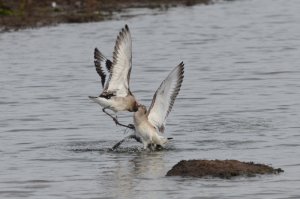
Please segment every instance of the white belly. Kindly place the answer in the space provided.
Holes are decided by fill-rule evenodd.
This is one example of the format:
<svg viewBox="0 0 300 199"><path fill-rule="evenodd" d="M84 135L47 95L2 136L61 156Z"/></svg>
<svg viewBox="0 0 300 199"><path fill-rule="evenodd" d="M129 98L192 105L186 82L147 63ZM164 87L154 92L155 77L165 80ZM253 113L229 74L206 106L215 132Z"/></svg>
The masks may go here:
<svg viewBox="0 0 300 199"><path fill-rule="evenodd" d="M106 108L108 108L114 111L115 112L121 111L125 111L126 109L126 104L124 104L122 100L116 100L116 98L112 97L111 99L107 99L100 97L96 97L98 98L91 98L94 102L98 103L101 107Z"/></svg>
<svg viewBox="0 0 300 199"><path fill-rule="evenodd" d="M156 132L153 132L152 127L148 124L145 122L142 123L138 125L136 125L136 131L139 136L142 137L143 140L148 143L151 143L153 136Z"/></svg>
<svg viewBox="0 0 300 199"><path fill-rule="evenodd" d="M147 122L143 122L139 124L135 124L136 130L137 135L141 137L145 148L150 144L152 144L164 146L164 143L165 145L167 139L166 139L158 134L157 130L151 125Z"/></svg>

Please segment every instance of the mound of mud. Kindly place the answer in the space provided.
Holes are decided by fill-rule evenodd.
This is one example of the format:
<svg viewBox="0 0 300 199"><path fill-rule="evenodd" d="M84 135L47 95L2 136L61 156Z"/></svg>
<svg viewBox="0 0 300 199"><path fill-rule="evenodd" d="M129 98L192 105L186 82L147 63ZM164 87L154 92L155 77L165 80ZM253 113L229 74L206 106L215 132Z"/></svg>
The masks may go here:
<svg viewBox="0 0 300 199"><path fill-rule="evenodd" d="M117 16L119 16L121 11L126 11L126 9L135 8L140 8L159 9L164 10L170 7L181 6L190 6L198 4L210 4L214 2L213 0L151 0L126 0L128 1L120 0L80 0L75 1L67 0L21 0L0 0L0 31L7 31L16 30L24 28L29 28L53 25L60 23L78 23L98 21L108 20Z"/></svg>
<svg viewBox="0 0 300 199"><path fill-rule="evenodd" d="M262 175L263 174L277 174L283 172L282 168L275 169L267 165L261 164L256 164L252 162L241 162L237 160L182 160L174 166L171 170L167 172L166 176L179 176L204 177L215 177L229 179L233 177L239 176L252 177L256 176L258 174Z"/></svg>

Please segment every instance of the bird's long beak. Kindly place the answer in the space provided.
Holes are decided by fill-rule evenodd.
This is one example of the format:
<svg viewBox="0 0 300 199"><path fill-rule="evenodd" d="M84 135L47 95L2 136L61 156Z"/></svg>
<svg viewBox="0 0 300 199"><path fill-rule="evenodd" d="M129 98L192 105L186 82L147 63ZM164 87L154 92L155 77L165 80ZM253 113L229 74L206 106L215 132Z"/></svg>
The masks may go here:
<svg viewBox="0 0 300 199"><path fill-rule="evenodd" d="M89 99L90 99L94 102L98 103L98 97L90 96L89 95Z"/></svg>
<svg viewBox="0 0 300 199"><path fill-rule="evenodd" d="M137 112L140 105L138 104L140 103L135 102L135 105L133 109L133 112Z"/></svg>

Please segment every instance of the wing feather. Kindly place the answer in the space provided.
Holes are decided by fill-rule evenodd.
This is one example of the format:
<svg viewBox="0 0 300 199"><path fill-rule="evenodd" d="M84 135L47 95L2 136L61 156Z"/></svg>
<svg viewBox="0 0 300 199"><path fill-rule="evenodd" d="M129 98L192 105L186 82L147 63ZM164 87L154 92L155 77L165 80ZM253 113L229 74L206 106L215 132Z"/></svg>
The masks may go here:
<svg viewBox="0 0 300 199"><path fill-rule="evenodd" d="M184 65L182 61L178 66L173 69L167 77L161 84L155 93L150 107L147 113L149 122L153 125L162 133L164 132L164 128L167 116L171 111L176 98L180 90L182 83L184 75Z"/></svg>
<svg viewBox="0 0 300 199"><path fill-rule="evenodd" d="M107 86L107 91L112 92L116 92L117 96L126 96L129 92L129 83L130 75L132 64L132 42L130 33L129 29L127 25L124 25L126 26L122 29L117 38L113 54L113 60L112 64L110 68L110 72L111 72Z"/></svg>
<svg viewBox="0 0 300 199"><path fill-rule="evenodd" d="M94 62L96 70L101 79L101 82L103 89L105 84L106 79L106 75L101 65L101 61L102 61L106 59L97 48L95 48L94 53Z"/></svg>

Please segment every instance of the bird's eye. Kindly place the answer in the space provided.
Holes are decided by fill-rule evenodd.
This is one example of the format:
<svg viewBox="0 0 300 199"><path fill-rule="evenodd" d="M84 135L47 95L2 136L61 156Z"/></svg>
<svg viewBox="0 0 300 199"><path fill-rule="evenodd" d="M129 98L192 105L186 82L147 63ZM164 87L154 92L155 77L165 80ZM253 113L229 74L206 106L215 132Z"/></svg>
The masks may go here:
<svg viewBox="0 0 300 199"><path fill-rule="evenodd" d="M107 96L107 99L110 99L111 97L112 96Z"/></svg>

